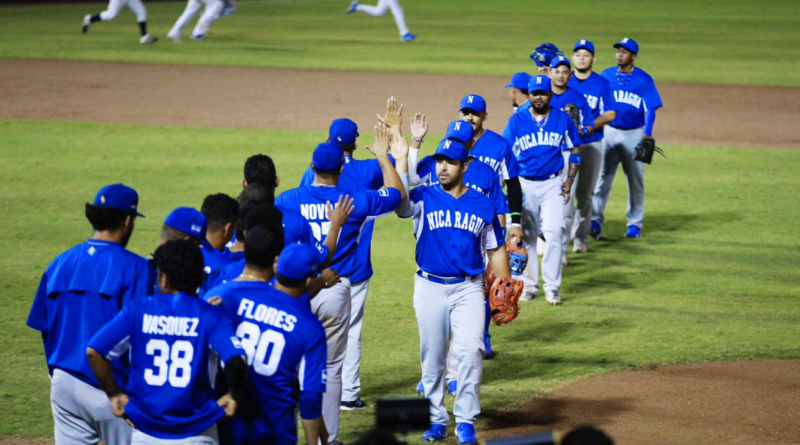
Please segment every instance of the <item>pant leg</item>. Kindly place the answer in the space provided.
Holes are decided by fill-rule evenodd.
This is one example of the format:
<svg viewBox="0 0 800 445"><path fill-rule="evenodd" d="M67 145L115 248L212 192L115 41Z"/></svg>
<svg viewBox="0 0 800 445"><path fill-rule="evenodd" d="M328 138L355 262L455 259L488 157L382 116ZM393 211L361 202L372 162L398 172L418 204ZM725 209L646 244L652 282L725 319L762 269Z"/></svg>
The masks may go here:
<svg viewBox="0 0 800 445"><path fill-rule="evenodd" d="M542 229L545 236L545 252L542 259L542 276L545 290L558 290L561 283L561 272L563 267L561 262L563 245L561 236L564 229L564 197L560 195L563 182L562 178L558 177L545 181L541 181L539 186L541 191L540 204L540 218L542 222Z"/></svg>
<svg viewBox="0 0 800 445"><path fill-rule="evenodd" d="M109 21L114 19L119 13L126 4L128 0L110 0L107 9L99 14L101 21Z"/></svg>
<svg viewBox="0 0 800 445"><path fill-rule="evenodd" d="M128 0L127 7L132 10L136 16L137 23L147 22L147 12L145 7L141 0Z"/></svg>
<svg viewBox="0 0 800 445"><path fill-rule="evenodd" d="M368 293L369 283L369 279L358 283L351 284L351 302L350 323L345 358L343 367L342 378L343 391L342 396L342 401L355 401L359 396L361 387L360 376L361 348L362 329L365 306L365 301Z"/></svg>
<svg viewBox="0 0 800 445"><path fill-rule="evenodd" d="M379 0L377 6L363 5L359 3L356 8L356 11L362 12L369 15L377 17L383 16L389 7L386 0Z"/></svg>
<svg viewBox="0 0 800 445"><path fill-rule="evenodd" d="M585 243L590 231L590 225L592 217L592 199L600 171L602 162L603 150L603 142L600 140L592 143L582 145L581 149L582 161L577 179L577 185L575 188L575 203L578 211L576 215L574 239L575 238Z"/></svg>
<svg viewBox="0 0 800 445"><path fill-rule="evenodd" d="M179 38L184 28L194 17L200 9L202 5L198 0L189 0L185 10L175 23L171 30L169 31L168 36L175 38Z"/></svg>
<svg viewBox="0 0 800 445"><path fill-rule="evenodd" d="M139 430L134 430L131 440L131 445L219 445L219 440L216 425L213 425L198 435L180 439L163 439L146 434Z"/></svg>
<svg viewBox="0 0 800 445"><path fill-rule="evenodd" d="M635 153L635 148L644 136L644 130L640 128L624 132L624 137L620 145L620 154L623 170L627 177L629 197L628 195L627 225L642 228L644 213L644 172L645 164L632 159Z"/></svg>
<svg viewBox="0 0 800 445"><path fill-rule="evenodd" d="M528 252L529 260L523 274L520 277L524 284L527 290L532 291L538 289L539 281L539 270L538 257L536 251L536 246L539 230L539 199L537 193L537 182L527 180L523 178L520 178L521 189L525 197L522 213L523 242Z"/></svg>
<svg viewBox="0 0 800 445"><path fill-rule="evenodd" d="M602 225L604 221L604 213L613 183L617 168L620 161L620 155L618 149L618 136L621 131L610 127L606 126L604 130L603 151L603 158L601 172L598 180L593 199L592 220L597 222Z"/></svg>
<svg viewBox="0 0 800 445"><path fill-rule="evenodd" d="M218 18L224 6L223 0L206 0L204 12L197 23L192 33L195 36L203 35L208 32L214 20Z"/></svg>
<svg viewBox="0 0 800 445"><path fill-rule="evenodd" d="M457 285L455 290L448 299L450 312L450 321L453 334L453 343L451 348L458 358L458 385L453 410L457 423L473 423L480 412L479 395L483 372L483 362L485 351L483 340L483 328L485 316L485 307L482 280L481 276L470 281Z"/></svg>
<svg viewBox="0 0 800 445"><path fill-rule="evenodd" d="M450 309L448 303L448 294L451 286L434 283L415 275L414 286L414 296L413 300L420 339L420 351L424 396L429 399L431 406L431 424L447 424L450 419L444 404L445 392L445 383L444 378L450 333Z"/></svg>
<svg viewBox="0 0 800 445"><path fill-rule="evenodd" d="M563 248L561 253L565 253L571 239L573 231L572 229L575 219L575 189L576 187L574 182L570 194L570 199L568 203L564 204L564 228L562 231L561 237ZM569 157L571 153L568 151L563 151L562 155L564 159L564 163L565 167L561 175L562 181L565 181L568 175L569 167Z"/></svg>
<svg viewBox="0 0 800 445"><path fill-rule="evenodd" d="M398 0L385 0L385 1L392 13L397 26L401 37L409 33L409 29L406 25L404 18L404 11L400 5Z"/></svg>
<svg viewBox="0 0 800 445"><path fill-rule="evenodd" d="M446 366L447 366L446 372L445 383L448 384L452 381L458 381L458 364L459 362L458 357L454 350L452 346L452 332L451 334L451 339L448 350Z"/></svg>
<svg viewBox="0 0 800 445"><path fill-rule="evenodd" d="M351 305L350 282L344 277L341 282L331 288L322 290L315 298L311 300L312 310L322 323L326 333L327 343L327 362L326 366L327 376L326 391L323 396L323 419L329 434L329 441L333 442L337 438L340 418L340 406L342 394L342 370L346 351Z"/></svg>

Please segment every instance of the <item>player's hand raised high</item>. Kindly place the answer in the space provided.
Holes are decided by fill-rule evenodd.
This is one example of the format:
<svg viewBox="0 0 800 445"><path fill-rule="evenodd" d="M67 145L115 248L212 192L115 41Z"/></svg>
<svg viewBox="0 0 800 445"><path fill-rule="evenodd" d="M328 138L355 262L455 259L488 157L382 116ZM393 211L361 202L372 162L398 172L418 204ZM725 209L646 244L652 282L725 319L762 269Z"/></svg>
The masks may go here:
<svg viewBox="0 0 800 445"><path fill-rule="evenodd" d="M391 138L390 131L388 127L382 123L375 126L375 140L373 146L365 147L378 158L388 156L388 152Z"/></svg>
<svg viewBox="0 0 800 445"><path fill-rule="evenodd" d="M412 118L411 121L411 135L414 140L421 142L426 135L428 130L428 122L424 113L417 112Z"/></svg>
<svg viewBox="0 0 800 445"><path fill-rule="evenodd" d="M377 117L380 122L388 127L400 131L402 124L402 111L404 106L402 103L398 106L396 98L392 96L387 101L387 107L385 116L381 117L378 113Z"/></svg>

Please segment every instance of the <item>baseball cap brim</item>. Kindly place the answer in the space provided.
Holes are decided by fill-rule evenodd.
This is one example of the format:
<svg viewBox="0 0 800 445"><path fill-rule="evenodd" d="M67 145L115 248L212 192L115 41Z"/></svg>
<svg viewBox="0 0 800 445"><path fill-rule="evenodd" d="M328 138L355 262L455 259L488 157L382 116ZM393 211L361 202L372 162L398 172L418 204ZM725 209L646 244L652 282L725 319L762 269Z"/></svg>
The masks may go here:
<svg viewBox="0 0 800 445"><path fill-rule="evenodd" d="M616 49L623 48L633 53L638 53L638 49L635 49L622 43L617 43L612 46Z"/></svg>

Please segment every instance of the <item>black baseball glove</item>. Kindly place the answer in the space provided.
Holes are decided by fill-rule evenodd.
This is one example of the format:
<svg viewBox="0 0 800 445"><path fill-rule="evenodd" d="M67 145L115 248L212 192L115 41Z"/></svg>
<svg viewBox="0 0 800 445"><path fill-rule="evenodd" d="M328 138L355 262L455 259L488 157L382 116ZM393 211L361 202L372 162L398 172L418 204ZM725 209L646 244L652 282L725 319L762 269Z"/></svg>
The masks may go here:
<svg viewBox="0 0 800 445"><path fill-rule="evenodd" d="M661 149L655 145L655 139L650 136L644 136L637 146L635 148L635 153L633 157L634 160L648 164L651 164L654 152L656 152L666 158L662 149Z"/></svg>

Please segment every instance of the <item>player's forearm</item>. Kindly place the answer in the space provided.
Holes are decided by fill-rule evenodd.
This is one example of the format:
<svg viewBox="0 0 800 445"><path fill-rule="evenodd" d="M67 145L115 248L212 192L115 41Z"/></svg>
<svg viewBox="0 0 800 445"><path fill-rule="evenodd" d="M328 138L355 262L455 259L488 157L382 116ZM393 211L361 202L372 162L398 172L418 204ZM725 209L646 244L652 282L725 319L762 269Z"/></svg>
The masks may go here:
<svg viewBox="0 0 800 445"><path fill-rule="evenodd" d="M320 291L326 288L325 277L319 276L313 279L312 279L307 288L307 293L312 300L317 295L318 295Z"/></svg>
<svg viewBox="0 0 800 445"><path fill-rule="evenodd" d="M608 111L604 113L597 117L594 121L595 125L591 128L595 131L599 129L613 121L616 117L616 111Z"/></svg>
<svg viewBox="0 0 800 445"><path fill-rule="evenodd" d="M401 200L407 196L401 182L397 171L387 156L382 156L378 159L384 179L384 183L387 188L394 188L401 192Z"/></svg>
<svg viewBox="0 0 800 445"><path fill-rule="evenodd" d="M510 212L511 216L511 222L514 224L521 224L522 200L522 196L521 185L518 176L513 178L509 178L506 182Z"/></svg>
<svg viewBox="0 0 800 445"><path fill-rule="evenodd" d="M574 146L570 151L570 155L568 169L568 176L574 177L578 174L580 165L581 163L580 146Z"/></svg>
<svg viewBox="0 0 800 445"><path fill-rule="evenodd" d="M225 362L224 372L225 373L230 395L237 401L241 400L247 379L248 367L246 362L243 356L237 356Z"/></svg>
<svg viewBox="0 0 800 445"><path fill-rule="evenodd" d="M325 261L322 265L323 269L328 267L331 263L335 254L338 243L339 236L341 231L341 226L334 226L332 223L323 244L328 250L328 254Z"/></svg>
<svg viewBox="0 0 800 445"><path fill-rule="evenodd" d="M322 417L311 420L302 419L302 423L306 438L307 445L318 445L319 443L326 444L328 443L328 434Z"/></svg>
<svg viewBox="0 0 800 445"><path fill-rule="evenodd" d="M87 351L87 355L92 371L103 389L109 398L120 394L121 392L114 377L110 361L106 360L102 355L92 348L88 346Z"/></svg>
<svg viewBox="0 0 800 445"><path fill-rule="evenodd" d="M498 278L511 276L510 271L509 258L504 244L495 249L487 250L487 253L492 270Z"/></svg>

